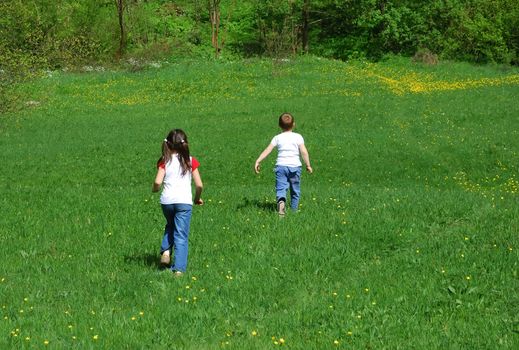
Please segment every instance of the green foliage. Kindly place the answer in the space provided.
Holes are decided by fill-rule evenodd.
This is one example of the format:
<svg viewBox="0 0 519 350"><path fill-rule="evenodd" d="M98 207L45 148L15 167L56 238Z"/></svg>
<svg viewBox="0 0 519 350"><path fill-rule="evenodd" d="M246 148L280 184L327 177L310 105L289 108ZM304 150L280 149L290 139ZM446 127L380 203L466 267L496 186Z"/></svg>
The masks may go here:
<svg viewBox="0 0 519 350"><path fill-rule="evenodd" d="M256 55L285 56L301 53L304 27L304 4L308 4L308 26L309 50L312 54L343 59L366 57L372 59L379 59L387 54L413 55L421 49L428 49L442 59L462 60L479 63L518 63L519 57L519 2L504 0L444 0L440 1L382 0L341 1L335 0L222 0L219 34L224 58L227 51L233 55L250 56ZM118 49L119 34L117 13L114 0L87 0L83 1L65 0L28 0L24 1L5 1L0 3L0 45L3 57L16 55L6 61L12 61L21 55L37 64L33 68L46 68L53 69L88 64L100 61L112 61ZM200 0L124 0L123 16L128 56L155 58L166 58L172 56L199 56L211 51L211 29L207 2Z"/></svg>
<svg viewBox="0 0 519 350"><path fill-rule="evenodd" d="M43 70L77 65L100 60L111 50L103 46L97 35L93 35L92 28L96 28L99 22L98 13L101 13L106 1L96 0L81 2L66 0L53 1L47 0L34 1L30 0L21 2L0 2L0 17L0 93L2 97L0 101L0 113L19 108L22 97L18 95L14 85L41 74Z"/></svg>
<svg viewBox="0 0 519 350"><path fill-rule="evenodd" d="M321 21L320 28L313 31L317 42L316 52L342 58L346 58L361 52L368 57L379 58L387 53L394 53L412 55L421 48L427 48L444 58L462 60L481 63L492 62L509 63L517 60L516 50L517 42L516 30L513 26L519 19L519 6L506 1L473 0L469 1L428 1L424 2L408 1L383 1L368 0L356 2L322 1L314 6L314 20Z"/></svg>
<svg viewBox="0 0 519 350"><path fill-rule="evenodd" d="M262 52L270 56L286 56L292 54L298 53L300 44L299 39L300 34L299 29L301 18L300 6L301 1L266 0L268 1L256 1L255 11L256 15L256 30L259 35L259 44Z"/></svg>
<svg viewBox="0 0 519 350"><path fill-rule="evenodd" d="M41 65L47 63L44 61L36 61L35 57L31 57L18 52L14 53L5 48L0 47L0 77L0 116L4 113L22 108L23 106L22 96L16 90L16 84L27 80L38 75L40 73L34 71L32 67ZM4 123L0 120L0 126Z"/></svg>
<svg viewBox="0 0 519 350"><path fill-rule="evenodd" d="M248 56L257 55L262 53L262 45L258 37L257 23L258 21L256 3L244 1L236 1L223 8L224 14L224 21L223 25L224 29L224 41L227 48L243 56Z"/></svg>
<svg viewBox="0 0 519 350"><path fill-rule="evenodd" d="M469 1L465 3L456 3L450 7L441 8L437 5L432 8L436 11L444 12L445 17L443 21L445 29L440 37L436 44L442 56L451 59L459 59L481 63L494 62L502 62L509 63L511 58L503 36L503 24L502 19L503 13L497 5L499 2L489 2L481 1Z"/></svg>

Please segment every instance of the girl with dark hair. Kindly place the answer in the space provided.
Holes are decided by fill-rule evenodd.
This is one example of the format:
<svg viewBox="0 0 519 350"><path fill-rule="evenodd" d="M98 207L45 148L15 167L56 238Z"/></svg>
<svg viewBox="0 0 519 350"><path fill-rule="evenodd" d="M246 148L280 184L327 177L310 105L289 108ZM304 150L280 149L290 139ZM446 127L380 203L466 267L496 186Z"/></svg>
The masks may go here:
<svg viewBox="0 0 519 350"><path fill-rule="evenodd" d="M201 197L203 186L200 174L198 169L199 163L197 159L190 156L187 135L180 129L173 129L162 142L162 155L157 164L157 174L152 188L152 192L158 192L162 186L160 201L163 213L166 219L166 223L161 248L161 265L166 266L171 264L171 250L174 249L174 264L170 267L176 276L180 276L186 271L188 252L188 240L193 201L191 189L191 181L195 183L195 193L194 204L203 205Z"/></svg>

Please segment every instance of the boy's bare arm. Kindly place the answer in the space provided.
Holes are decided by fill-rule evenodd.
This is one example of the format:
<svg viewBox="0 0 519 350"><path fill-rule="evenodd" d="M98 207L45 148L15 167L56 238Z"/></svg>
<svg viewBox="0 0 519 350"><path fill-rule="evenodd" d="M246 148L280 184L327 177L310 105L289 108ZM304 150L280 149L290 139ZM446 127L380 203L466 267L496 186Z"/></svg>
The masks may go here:
<svg viewBox="0 0 519 350"><path fill-rule="evenodd" d="M307 171L312 174L313 170L310 163L310 161L309 154L304 144L302 144L298 146L302 157L305 163Z"/></svg>
<svg viewBox="0 0 519 350"><path fill-rule="evenodd" d="M260 155L256 161L255 164L254 169L256 173L259 173L260 171L260 163L271 153L275 146L271 144L270 143Z"/></svg>

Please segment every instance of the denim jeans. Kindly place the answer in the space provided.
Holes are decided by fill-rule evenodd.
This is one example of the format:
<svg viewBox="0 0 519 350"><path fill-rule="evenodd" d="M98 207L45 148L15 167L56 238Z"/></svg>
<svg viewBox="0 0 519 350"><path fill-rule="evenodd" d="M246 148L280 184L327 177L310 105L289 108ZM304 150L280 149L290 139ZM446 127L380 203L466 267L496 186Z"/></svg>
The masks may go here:
<svg viewBox="0 0 519 350"><path fill-rule="evenodd" d="M276 200L278 201L283 198L284 198L286 202L286 194L288 189L290 189L290 199L291 197L290 205L291 209L295 211L298 207L300 195L300 189L301 167L276 166L274 172L275 170L276 184Z"/></svg>
<svg viewBox="0 0 519 350"><path fill-rule="evenodd" d="M185 272L187 267L188 249L188 239L190 227L190 222L192 211L192 205L188 204L162 204L162 210L167 222L165 227L164 234L161 246L161 254L165 251L170 250L173 246L174 252L174 263L171 267L171 270Z"/></svg>

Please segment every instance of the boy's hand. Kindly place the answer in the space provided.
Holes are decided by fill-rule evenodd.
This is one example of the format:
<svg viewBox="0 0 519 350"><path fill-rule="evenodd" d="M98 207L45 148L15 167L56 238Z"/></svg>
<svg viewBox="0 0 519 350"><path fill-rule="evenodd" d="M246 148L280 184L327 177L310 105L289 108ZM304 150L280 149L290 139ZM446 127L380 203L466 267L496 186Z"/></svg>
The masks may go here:
<svg viewBox="0 0 519 350"><path fill-rule="evenodd" d="M259 174L260 170L260 164L261 163L257 162L256 161L254 169L256 174Z"/></svg>
<svg viewBox="0 0 519 350"><path fill-rule="evenodd" d="M312 174L313 172L313 168L310 166L306 166L306 171L307 169L308 173Z"/></svg>

